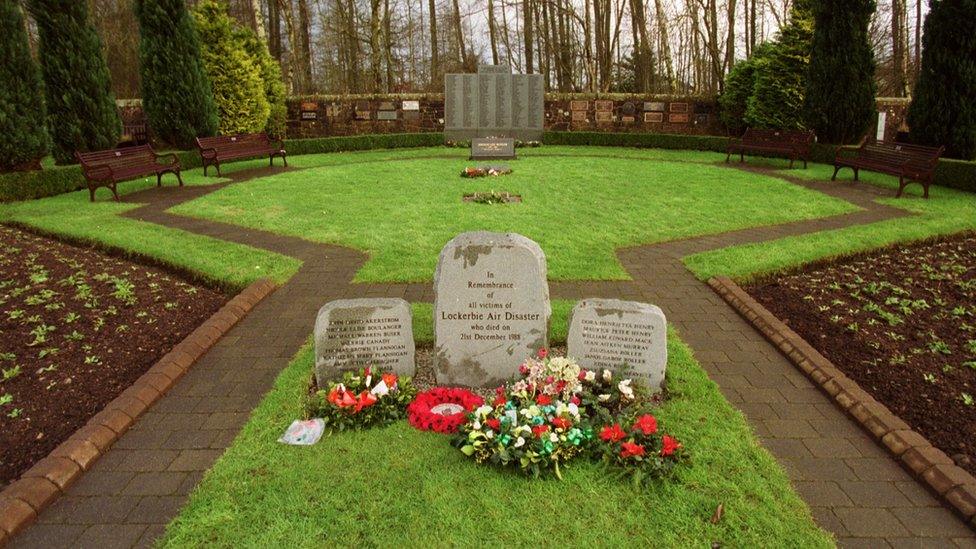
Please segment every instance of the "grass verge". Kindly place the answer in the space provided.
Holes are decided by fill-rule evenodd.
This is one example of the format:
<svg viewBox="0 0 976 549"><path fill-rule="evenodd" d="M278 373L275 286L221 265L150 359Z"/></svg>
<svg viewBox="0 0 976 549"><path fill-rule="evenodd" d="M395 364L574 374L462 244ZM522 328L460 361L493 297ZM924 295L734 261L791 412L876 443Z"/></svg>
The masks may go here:
<svg viewBox="0 0 976 549"><path fill-rule="evenodd" d="M300 404L311 371L313 353L306 347L280 376L235 441L193 493L188 504L169 527L161 543L162 547L209 546L274 546L307 547L327 545L426 546L505 546L600 545L709 546L715 541L727 546L769 546L828 547L832 539L814 524L809 511L790 486L783 471L755 439L741 414L730 406L691 355L688 348L671 335L668 377L673 396L657 415L691 450L693 459L672 478L642 491L605 475L599 466L582 460L564 469L564 480L533 480L474 464L450 446L445 436L417 431L402 422L388 428L326 437L315 446L303 448L283 446L275 441L291 420L301 415ZM725 509L724 517L714 525L709 520L720 503Z"/></svg>

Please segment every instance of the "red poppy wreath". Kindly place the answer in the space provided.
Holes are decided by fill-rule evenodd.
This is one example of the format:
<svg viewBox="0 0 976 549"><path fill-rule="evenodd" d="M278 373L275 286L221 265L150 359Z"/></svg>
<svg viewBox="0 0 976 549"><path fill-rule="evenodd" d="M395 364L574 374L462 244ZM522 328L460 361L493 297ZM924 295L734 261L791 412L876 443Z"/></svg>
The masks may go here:
<svg viewBox="0 0 976 549"><path fill-rule="evenodd" d="M407 408L408 421L414 427L421 430L428 430L446 434L455 433L460 425L465 422L467 414L484 404L484 400L479 396L465 389L436 387L427 391L419 393Z"/></svg>

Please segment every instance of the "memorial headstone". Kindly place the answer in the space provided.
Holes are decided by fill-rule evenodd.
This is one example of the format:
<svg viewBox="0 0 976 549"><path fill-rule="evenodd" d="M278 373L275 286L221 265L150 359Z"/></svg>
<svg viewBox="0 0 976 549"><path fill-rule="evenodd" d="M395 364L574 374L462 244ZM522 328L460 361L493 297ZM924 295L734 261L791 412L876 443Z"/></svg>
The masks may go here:
<svg viewBox="0 0 976 549"><path fill-rule="evenodd" d="M367 366L383 371L393 371L402 375L413 375L415 370L415 348L413 335L410 303L398 298L339 299L328 303L318 311L314 330L315 350L315 375L319 387L326 387L329 381L338 378L343 372L360 369Z"/></svg>
<svg viewBox="0 0 976 549"><path fill-rule="evenodd" d="M471 150L469 159L474 160L509 159L516 159L515 144L515 140L511 138L474 138L471 142Z"/></svg>
<svg viewBox="0 0 976 549"><path fill-rule="evenodd" d="M435 335L434 369L438 384L484 387L495 387L516 375L521 362L547 345L548 326L551 313L545 256L538 244L522 235L484 232L472 232L459 235L446 244L440 254L435 275L434 331Z"/></svg>
<svg viewBox="0 0 976 549"><path fill-rule="evenodd" d="M572 311L569 328L567 354L576 360L584 368L597 370L615 368L626 365L635 379L642 379L653 392L662 389L667 362L667 328L665 316L657 306L636 302L611 299L586 299L579 302Z"/></svg>

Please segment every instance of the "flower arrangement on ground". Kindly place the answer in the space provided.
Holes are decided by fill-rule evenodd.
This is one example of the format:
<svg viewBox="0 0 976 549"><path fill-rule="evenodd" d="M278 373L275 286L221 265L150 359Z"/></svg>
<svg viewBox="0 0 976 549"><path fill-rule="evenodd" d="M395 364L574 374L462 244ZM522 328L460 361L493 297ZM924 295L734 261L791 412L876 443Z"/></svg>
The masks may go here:
<svg viewBox="0 0 976 549"><path fill-rule="evenodd" d="M630 421L604 425L600 430L598 439L595 443L595 452L605 464L618 471L621 476L630 476L637 485L670 474L674 468L685 456L684 448L678 440L672 436L660 431L657 419L653 415L644 413L637 416Z"/></svg>
<svg viewBox="0 0 976 549"><path fill-rule="evenodd" d="M310 399L307 408L307 416L323 418L326 428L341 431L387 425L405 416L406 407L416 394L409 378L402 378L391 372L385 372L375 376L370 366L358 371L345 373L341 381L331 383L327 389L320 388Z"/></svg>
<svg viewBox="0 0 976 549"><path fill-rule="evenodd" d="M638 482L663 476L686 456L678 440L659 431L656 418L642 411L650 400L650 393L642 384L609 369L597 371L583 369L573 360L563 357L551 357L546 349L541 349L537 356L526 360L519 368L521 378L506 386L498 387L492 404L478 407L459 428L453 444L480 463L514 467L523 473L538 476L551 469L560 478L560 465L588 451L625 475L630 475ZM598 438L594 426L601 426Z"/></svg>
<svg viewBox="0 0 976 549"><path fill-rule="evenodd" d="M418 393L414 399L407 407L407 413L408 423L418 429L432 431L445 434L452 434L456 432L459 426L467 421L467 415L484 404L484 399L468 390L459 388L436 387L427 391Z"/></svg>
<svg viewBox="0 0 976 549"><path fill-rule="evenodd" d="M510 168L499 166L485 166L483 167L467 167L462 170L460 176L466 178L473 178L491 176L507 175L513 173Z"/></svg>

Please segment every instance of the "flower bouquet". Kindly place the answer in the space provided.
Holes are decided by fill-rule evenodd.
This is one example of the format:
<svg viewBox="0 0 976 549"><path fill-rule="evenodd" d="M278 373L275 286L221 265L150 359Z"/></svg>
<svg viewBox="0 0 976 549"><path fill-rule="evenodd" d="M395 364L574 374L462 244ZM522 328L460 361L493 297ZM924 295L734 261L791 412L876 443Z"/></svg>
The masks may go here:
<svg viewBox="0 0 976 549"><path fill-rule="evenodd" d="M404 417L406 407L416 393L408 377L400 378L394 373L390 372L374 375L371 368L367 367L360 371L346 372L340 382L331 383L327 389L320 389L310 398L307 408L308 417L319 417L323 419L326 427L341 431L387 425Z"/></svg>
<svg viewBox="0 0 976 549"><path fill-rule="evenodd" d="M459 426L465 422L468 414L484 404L483 398L467 390L459 388L451 388L435 387L435 388L419 393L407 407L408 422L417 429L428 430L445 434L451 434L456 432Z"/></svg>
<svg viewBox="0 0 976 549"><path fill-rule="evenodd" d="M491 176L507 175L513 173L510 168L503 166L483 166L481 167L467 167L463 169L460 175L465 178L473 178Z"/></svg>
<svg viewBox="0 0 976 549"><path fill-rule="evenodd" d="M641 414L629 423L629 429L624 429L619 422L606 425L600 430L599 439L595 445L595 452L605 464L618 471L621 476L631 476L636 485L668 475L678 463L686 457L683 447L676 438L660 432L657 420L652 414Z"/></svg>
<svg viewBox="0 0 976 549"><path fill-rule="evenodd" d="M472 457L479 463L485 463L505 467L514 467L521 473L538 477L551 469L557 477L561 478L559 466L582 453L593 438L593 430L583 420L576 405L539 397L537 402L526 401L518 397L508 399L504 388L499 387L493 406L485 405L478 408L469 417L469 421L460 426L452 443L466 455Z"/></svg>

